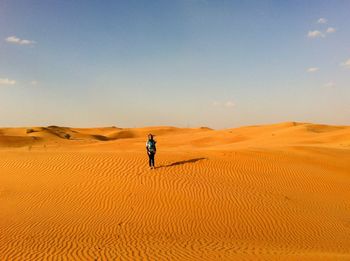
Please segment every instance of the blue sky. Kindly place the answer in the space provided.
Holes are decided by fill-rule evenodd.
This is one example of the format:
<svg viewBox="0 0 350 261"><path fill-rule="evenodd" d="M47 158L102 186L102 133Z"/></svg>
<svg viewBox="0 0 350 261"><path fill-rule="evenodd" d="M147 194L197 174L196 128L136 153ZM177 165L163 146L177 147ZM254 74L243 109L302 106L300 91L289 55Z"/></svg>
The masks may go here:
<svg viewBox="0 0 350 261"><path fill-rule="evenodd" d="M133 127L146 125L203 126L222 128L286 121L302 121L335 124L350 124L350 1L212 1L208 0L102 1L66 1L0 0L0 126L64 125L69 126L112 126Z"/></svg>

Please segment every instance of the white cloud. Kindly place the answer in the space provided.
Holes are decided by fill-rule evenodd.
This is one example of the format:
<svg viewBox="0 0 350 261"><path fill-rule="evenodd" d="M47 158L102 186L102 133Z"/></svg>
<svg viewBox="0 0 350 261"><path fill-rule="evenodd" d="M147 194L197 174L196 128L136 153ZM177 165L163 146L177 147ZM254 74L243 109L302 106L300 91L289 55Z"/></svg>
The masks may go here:
<svg viewBox="0 0 350 261"><path fill-rule="evenodd" d="M235 105L232 101L228 101L223 105L227 108L231 108L235 106Z"/></svg>
<svg viewBox="0 0 350 261"><path fill-rule="evenodd" d="M341 66L348 68L350 68L350 59L348 59L348 60L342 63L341 62Z"/></svg>
<svg viewBox="0 0 350 261"><path fill-rule="evenodd" d="M324 85L326 87L333 88L337 85L332 81L329 82Z"/></svg>
<svg viewBox="0 0 350 261"><path fill-rule="evenodd" d="M311 73L319 71L319 68L317 67L311 67L307 69L307 72Z"/></svg>
<svg viewBox="0 0 350 261"><path fill-rule="evenodd" d="M34 86L38 85L38 81L34 80L33 81L32 80L30 84Z"/></svg>
<svg viewBox="0 0 350 261"><path fill-rule="evenodd" d="M15 80L11 80L7 78L0 78L0 85L12 85L16 84L16 81Z"/></svg>
<svg viewBox="0 0 350 261"><path fill-rule="evenodd" d="M25 39L21 39L15 36L10 36L6 38L5 41L9 43L23 45L30 45L35 44L35 41Z"/></svg>
<svg viewBox="0 0 350 261"><path fill-rule="evenodd" d="M212 104L213 107L228 108L232 108L236 105L231 101L221 102L217 101L213 101Z"/></svg>
<svg viewBox="0 0 350 261"><path fill-rule="evenodd" d="M328 20L325 18L319 18L317 22L319 24L326 24Z"/></svg>
<svg viewBox="0 0 350 261"><path fill-rule="evenodd" d="M328 27L326 31L326 33L335 33L336 31L336 29L332 27Z"/></svg>
<svg viewBox="0 0 350 261"><path fill-rule="evenodd" d="M212 104L212 106L216 107L221 105L220 104L218 101L213 101Z"/></svg>
<svg viewBox="0 0 350 261"><path fill-rule="evenodd" d="M309 31L307 35L309 38L314 38L325 37L325 35L321 32L317 30L313 30L315 31Z"/></svg>

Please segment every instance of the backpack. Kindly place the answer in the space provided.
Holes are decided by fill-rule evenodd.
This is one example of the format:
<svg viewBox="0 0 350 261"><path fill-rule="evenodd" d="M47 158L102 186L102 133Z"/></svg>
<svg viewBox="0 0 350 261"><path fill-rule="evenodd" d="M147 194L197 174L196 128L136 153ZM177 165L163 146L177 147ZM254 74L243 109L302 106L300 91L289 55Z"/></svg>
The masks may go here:
<svg viewBox="0 0 350 261"><path fill-rule="evenodd" d="M157 143L153 140L148 140L147 143L147 147L149 152L153 153L157 150L156 149L155 143Z"/></svg>

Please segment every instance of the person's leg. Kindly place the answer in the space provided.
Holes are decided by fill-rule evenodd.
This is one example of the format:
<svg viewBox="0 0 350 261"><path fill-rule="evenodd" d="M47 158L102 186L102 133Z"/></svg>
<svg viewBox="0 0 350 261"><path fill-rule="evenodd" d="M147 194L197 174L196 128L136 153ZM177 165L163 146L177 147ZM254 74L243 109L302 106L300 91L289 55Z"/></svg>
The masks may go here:
<svg viewBox="0 0 350 261"><path fill-rule="evenodd" d="M153 166L152 165L152 160L151 153L148 154L149 160L149 167Z"/></svg>
<svg viewBox="0 0 350 261"><path fill-rule="evenodd" d="M154 164L155 160L155 155L156 154L152 153L152 164L153 168L155 165L155 162Z"/></svg>

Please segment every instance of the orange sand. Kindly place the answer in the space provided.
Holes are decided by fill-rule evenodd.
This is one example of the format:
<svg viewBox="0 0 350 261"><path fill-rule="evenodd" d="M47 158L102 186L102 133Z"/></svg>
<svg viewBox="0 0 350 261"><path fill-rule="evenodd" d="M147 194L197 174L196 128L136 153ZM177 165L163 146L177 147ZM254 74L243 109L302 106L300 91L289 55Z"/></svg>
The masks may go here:
<svg viewBox="0 0 350 261"><path fill-rule="evenodd" d="M282 123L271 125L246 127L222 130L211 130L207 128L187 129L168 127L159 127L132 129L108 128L94 128L88 129L53 127L47 128L35 127L31 133L26 133L27 128L0 128L0 260L40 260L44 259L93 260L270 260L350 260L350 127L321 125L302 123ZM156 160L157 169L149 171L145 151L145 139L148 132L156 134L158 149ZM70 140L64 137L70 133Z"/></svg>

